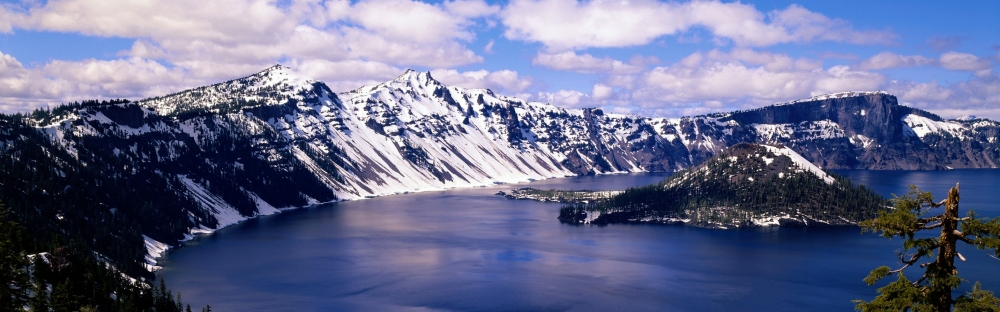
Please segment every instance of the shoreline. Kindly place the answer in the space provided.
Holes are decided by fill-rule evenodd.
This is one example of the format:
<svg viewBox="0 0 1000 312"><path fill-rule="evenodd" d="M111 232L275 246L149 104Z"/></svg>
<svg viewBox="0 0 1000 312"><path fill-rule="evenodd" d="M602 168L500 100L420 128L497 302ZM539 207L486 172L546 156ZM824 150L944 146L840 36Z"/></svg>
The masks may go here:
<svg viewBox="0 0 1000 312"><path fill-rule="evenodd" d="M275 215L284 212L342 202L372 199L380 197L416 193L437 192L455 189L482 188L536 182L561 178L583 177L588 175L566 175L562 176L545 177L540 179L528 178L514 182L495 181L485 184L446 187L434 189L399 191L383 194L341 199L324 202L313 202L311 198L309 204L299 207L274 207L266 204L254 196L259 201L258 214L248 217L232 218L233 222L223 224L222 220L217 228L212 229L200 228L189 229L184 238L178 241L178 245L174 246L154 240L143 234L147 252L145 266L150 273L156 273L164 268L156 264L171 250L183 247L185 243L201 237L207 237L222 229L259 217ZM658 171L640 171L638 172L612 172L595 174L592 176L608 176L613 175L636 174L663 173ZM216 212L214 216L224 215L224 212ZM261 208L272 208L262 212ZM202 203L207 205L207 201Z"/></svg>

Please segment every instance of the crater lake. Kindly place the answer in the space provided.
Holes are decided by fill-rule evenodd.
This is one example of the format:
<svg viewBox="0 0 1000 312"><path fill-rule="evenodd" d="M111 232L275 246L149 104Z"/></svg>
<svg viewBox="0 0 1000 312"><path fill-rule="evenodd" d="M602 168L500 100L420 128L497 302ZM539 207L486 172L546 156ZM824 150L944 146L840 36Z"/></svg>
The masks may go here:
<svg viewBox="0 0 1000 312"><path fill-rule="evenodd" d="M660 182L666 173L572 177L526 183L398 195L314 206L256 218L189 241L184 247L170 250L159 262L164 268L158 275L191 306L211 305L214 311L413 311L444 310L481 311L726 311L852 311L852 299L872 300L878 288L894 278L869 287L861 279L880 265L898 266L894 251L902 248L902 239L887 240L874 234L861 234L859 227L763 228L720 230L677 225L632 224L603 226L562 224L556 219L561 204L502 198L494 193L526 186L538 188L614 190ZM934 171L889 171L843 170L834 171L885 195L905 194L912 183L942 200L948 188L961 181L961 215L972 209L982 216L1000 216L998 193L1000 169ZM986 289L1000 290L999 261L972 247L958 249L969 261L958 263L959 275L970 280L960 291L964 293L978 279Z"/></svg>

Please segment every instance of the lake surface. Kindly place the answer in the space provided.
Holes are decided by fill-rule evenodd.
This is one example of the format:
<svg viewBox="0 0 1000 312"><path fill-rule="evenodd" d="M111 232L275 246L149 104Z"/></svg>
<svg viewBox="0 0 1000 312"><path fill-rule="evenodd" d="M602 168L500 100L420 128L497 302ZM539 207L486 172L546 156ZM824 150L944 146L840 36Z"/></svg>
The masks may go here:
<svg viewBox="0 0 1000 312"><path fill-rule="evenodd" d="M189 242L186 247L171 250L161 262L168 287L182 294L184 302L199 307L209 303L215 311L411 311L444 310L497 311L720 311L853 311L852 299L872 299L876 292L861 280L876 266L897 264L893 251L901 248L901 239L887 240L872 234L861 235L859 228L786 228L714 230L682 226L646 225L583 226L560 224L557 220L559 204L509 200L492 194L525 185L503 185L494 187L399 195L306 208L251 220ZM961 181L961 213L973 209L985 216L1000 216L1000 205L995 198L1000 187L1000 170L902 171L851 171L838 172L883 194L905 194L912 183L944 199L946 189ZM615 190L662 181L664 173L554 179L524 184L539 188ZM1000 290L1000 262L973 248L959 248L969 261L958 265L961 276L982 281L986 289Z"/></svg>

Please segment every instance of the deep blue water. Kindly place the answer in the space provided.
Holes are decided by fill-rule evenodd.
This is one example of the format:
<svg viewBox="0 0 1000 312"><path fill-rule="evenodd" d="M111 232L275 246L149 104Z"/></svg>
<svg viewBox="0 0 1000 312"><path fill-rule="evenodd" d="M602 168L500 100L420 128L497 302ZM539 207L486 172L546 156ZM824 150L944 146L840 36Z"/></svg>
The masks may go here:
<svg viewBox="0 0 1000 312"><path fill-rule="evenodd" d="M215 311L391 311L395 310L552 311L721 311L852 311L851 299L872 299L876 290L861 281L873 267L896 264L893 251L902 247L899 239L890 241L871 234L862 235L857 227L713 230L682 226L640 225L578 226L561 224L556 220L559 204L508 200L492 194L522 185L500 186L392 196L306 208L251 220L190 242L183 248L172 250L161 262L168 287L182 294L184 302L196 306L211 305ZM855 171L838 172L883 194L904 194L912 183L941 196L958 181L962 182L961 210L974 209L982 215L1000 216L1000 206L995 198L1000 187L1000 170L904 171ZM611 190L657 182L665 175L648 174L556 179L530 183L533 187L547 188ZM982 281L986 288L1000 290L999 262L972 248L959 249L970 261L959 264L960 275Z"/></svg>

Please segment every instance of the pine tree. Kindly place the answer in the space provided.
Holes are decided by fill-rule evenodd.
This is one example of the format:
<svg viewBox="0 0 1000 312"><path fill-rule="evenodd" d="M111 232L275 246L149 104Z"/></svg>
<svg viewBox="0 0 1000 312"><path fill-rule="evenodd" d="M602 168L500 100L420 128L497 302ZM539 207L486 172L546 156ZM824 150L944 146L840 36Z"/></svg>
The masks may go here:
<svg viewBox="0 0 1000 312"><path fill-rule="evenodd" d="M953 305L960 311L1000 311L1000 301L990 291L982 290L977 282L972 291L955 299L951 293L965 280L958 276L955 259L966 260L956 249L958 241L992 252L991 258L1000 256L1000 218L977 218L974 212L970 210L966 217L959 217L959 186L957 185L948 192L948 198L939 202L934 202L932 195L911 186L909 195L893 198L894 209L880 212L877 218L861 222L862 232L880 232L881 236L888 238L899 237L904 239L904 251L896 253L903 267L893 270L886 266L877 267L864 280L869 286L892 274L899 275L896 281L878 289L879 295L872 301L855 300L857 311L950 311ZM924 274L913 283L902 273L913 265L925 269ZM940 229L939 237L915 238L916 232ZM928 217L929 210L944 206L944 213ZM925 257L934 259L928 262L921 262Z"/></svg>
<svg viewBox="0 0 1000 312"><path fill-rule="evenodd" d="M26 267L28 263L21 244L23 240L21 227L12 221L6 219L7 214L4 206L0 202L0 310L5 311L22 310L28 299L27 291L30 286L29 277Z"/></svg>
<svg viewBox="0 0 1000 312"><path fill-rule="evenodd" d="M68 278L54 287L51 297L51 307L54 312L65 312L76 311L77 305L73 297L73 293L69 279Z"/></svg>
<svg viewBox="0 0 1000 312"><path fill-rule="evenodd" d="M30 305L31 311L49 311L49 307L47 289L47 285L42 275L43 268L46 264L41 260L41 256L36 256L33 265L34 269L33 280L33 290L34 296L31 300Z"/></svg>

